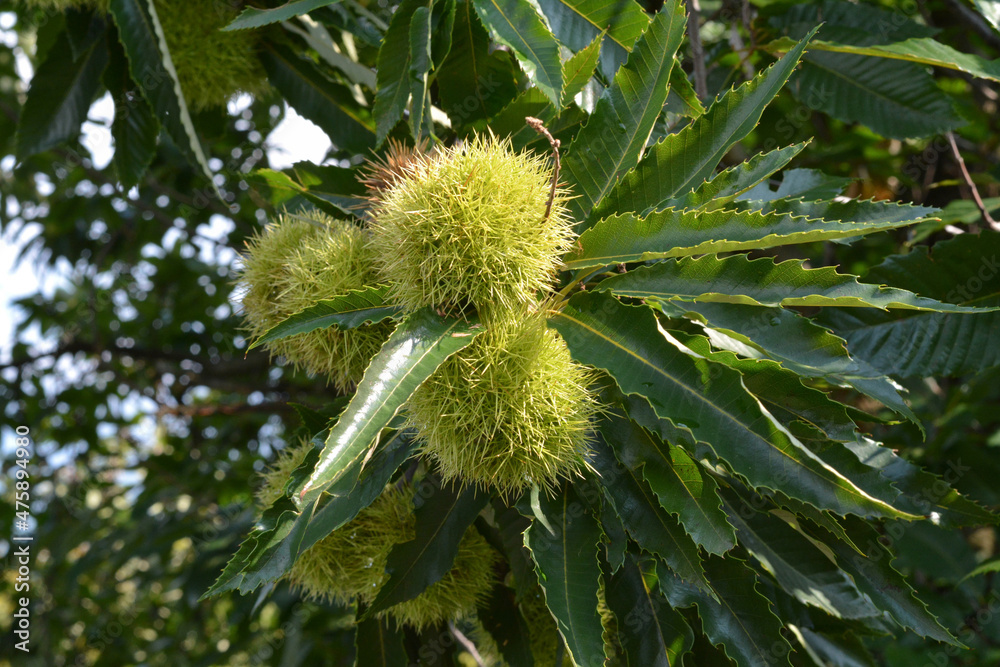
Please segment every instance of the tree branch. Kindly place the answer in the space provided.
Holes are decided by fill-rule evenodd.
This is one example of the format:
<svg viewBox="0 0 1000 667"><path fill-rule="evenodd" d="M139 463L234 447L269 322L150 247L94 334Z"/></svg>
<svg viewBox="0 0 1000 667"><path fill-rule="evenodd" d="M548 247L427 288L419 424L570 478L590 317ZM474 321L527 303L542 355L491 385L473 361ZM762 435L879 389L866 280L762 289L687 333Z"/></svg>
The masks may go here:
<svg viewBox="0 0 1000 667"><path fill-rule="evenodd" d="M976 186L969 173L959 150L955 139L953 133L949 131L946 135L950 144L954 156L960 168L964 180L971 191L972 197L978 208L984 221L995 231L1000 231L1000 225L992 218L981 197Z"/></svg>
<svg viewBox="0 0 1000 667"><path fill-rule="evenodd" d="M688 23L688 32L692 55L695 90L698 97L703 100L707 97L706 71L704 57L704 52L700 38L700 29L699 25L700 13L699 0L685 0L689 10Z"/></svg>

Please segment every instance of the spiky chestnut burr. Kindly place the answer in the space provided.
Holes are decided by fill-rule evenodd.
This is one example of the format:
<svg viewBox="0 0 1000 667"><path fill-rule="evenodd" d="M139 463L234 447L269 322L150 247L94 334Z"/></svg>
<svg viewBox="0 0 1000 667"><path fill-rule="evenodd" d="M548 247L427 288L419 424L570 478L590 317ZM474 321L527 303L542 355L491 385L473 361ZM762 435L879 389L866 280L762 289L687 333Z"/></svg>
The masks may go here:
<svg viewBox="0 0 1000 667"><path fill-rule="evenodd" d="M247 332L253 337L258 337L291 315L321 300L374 284L376 279L365 230L349 222L337 220L317 211L301 216L283 216L250 241L244 257L242 279L244 286L242 300ZM360 380L370 360L378 351L393 329L389 323L378 323L343 331L331 327L278 340L267 346L271 354L284 356L295 366L325 378L343 391Z"/></svg>
<svg viewBox="0 0 1000 667"><path fill-rule="evenodd" d="M157 11L184 96L189 106L195 111L213 107L223 107L235 94L242 92L259 95L267 91L268 87L265 73L256 53L260 31L250 30L221 31L242 12L242 5L214 0L154 0Z"/></svg>
<svg viewBox="0 0 1000 667"><path fill-rule="evenodd" d="M487 320L493 312L521 310L538 299L538 293L549 289L561 256L569 247L573 234L563 191L556 188L549 216L545 215L552 193L552 172L544 156L513 151L508 140L480 136L461 146L445 149L426 159L409 163L405 176L380 193L373 212L372 239L381 277L391 284L396 301L411 310L430 305L444 312L459 313L472 305Z"/></svg>
<svg viewBox="0 0 1000 667"><path fill-rule="evenodd" d="M501 318L498 312L492 325L469 346L450 358L413 393L408 405L408 419L423 442L423 452L436 464L442 477L498 491L512 497L533 483L549 489L560 479L572 477L583 468L591 419L598 407L588 387L592 373L572 359L564 341L546 325L544 312L514 311Z"/></svg>

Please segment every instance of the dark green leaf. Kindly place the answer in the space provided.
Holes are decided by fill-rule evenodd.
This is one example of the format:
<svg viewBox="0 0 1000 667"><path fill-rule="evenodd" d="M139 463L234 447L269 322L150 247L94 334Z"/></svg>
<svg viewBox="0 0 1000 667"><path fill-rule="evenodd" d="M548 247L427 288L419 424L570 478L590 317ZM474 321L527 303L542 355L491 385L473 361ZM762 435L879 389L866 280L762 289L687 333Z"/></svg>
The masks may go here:
<svg viewBox="0 0 1000 667"><path fill-rule="evenodd" d="M890 204L882 208L880 215L864 221L832 221L806 218L786 213L723 210L707 212L669 209L652 213L644 218L634 214L623 214L604 219L580 236L578 250L568 255L565 261L566 268L573 269L674 257L771 247L815 241L849 238L912 225L922 220L930 209Z"/></svg>
<svg viewBox="0 0 1000 667"><path fill-rule="evenodd" d="M274 506L266 511L257 526L230 561L217 581L202 597L206 598L230 590L248 594L263 584L276 581L290 569L299 555L333 531L350 521L381 494L390 478L402 462L416 450L416 442L411 433L399 431L380 446L362 471L362 461L356 461L351 468L333 488L334 494L325 497L320 505L310 505L299 514L287 498L280 499ZM317 459L311 452L303 465L310 465ZM297 470L288 486L296 487L295 479L301 476Z"/></svg>
<svg viewBox="0 0 1000 667"><path fill-rule="evenodd" d="M248 351L274 341L296 335L333 327L343 330L352 329L363 325L381 322L400 313L401 307L385 304L391 286L383 284L351 291L346 294L319 301L312 306L292 315L266 332L249 346Z"/></svg>
<svg viewBox="0 0 1000 667"><path fill-rule="evenodd" d="M547 141L524 121L527 116L539 118L544 123L551 126L560 113L560 109L554 106L538 88L531 87L521 93L490 122L490 129L499 136L509 136L515 150L519 150L535 142L544 142L547 147ZM586 84L592 74L600 48L600 40L596 40L590 46L575 55L564 64L563 71L566 82L564 97L567 104L571 103L573 98Z"/></svg>
<svg viewBox="0 0 1000 667"><path fill-rule="evenodd" d="M479 323L440 317L427 308L412 314L399 325L370 364L351 401L335 428L331 432L318 464L302 494L305 503L311 504L323 490L336 481L353 462L362 458L378 434L388 423L421 383L428 377L452 354L467 346L482 330Z"/></svg>
<svg viewBox="0 0 1000 667"><path fill-rule="evenodd" d="M529 640L529 629L518 609L513 591L501 582L497 582L492 589L488 599L480 603L477 610L477 617L496 644L501 655L508 664L523 667L533 667L534 663Z"/></svg>
<svg viewBox="0 0 1000 667"><path fill-rule="evenodd" d="M864 551L865 556L859 555L841 542L826 542L827 546L833 550L842 569L850 575L858 587L877 607L888 612L896 623L923 636L957 646L964 646L948 632L916 597L908 582L891 564L892 554L882 545L879 533L872 527L859 520L851 520L848 530L853 540ZM892 524L905 531L904 524Z"/></svg>
<svg viewBox="0 0 1000 667"><path fill-rule="evenodd" d="M357 104L348 88L331 80L317 68L315 64L298 56L285 46L267 43L260 52L260 57L270 82L303 117L313 122L327 134L336 147L353 151L362 152L374 146L375 138L373 124L367 110Z"/></svg>
<svg viewBox="0 0 1000 667"><path fill-rule="evenodd" d="M103 39L94 43L74 61L68 38L64 33L50 49L46 59L35 72L19 119L16 140L16 156L21 160L54 147L77 136L97 92L108 57L108 52Z"/></svg>
<svg viewBox="0 0 1000 667"><path fill-rule="evenodd" d="M689 440L710 445L707 449L699 445L696 457L722 458L754 487L780 489L819 508L871 517L910 516L866 494L836 469L822 461L776 423L743 386L740 373L695 357L665 339L653 314L648 308L628 306L603 293L585 293L574 296L564 310L552 315L553 326L560 331L576 360L608 371L625 393L645 396L659 417L692 434Z"/></svg>
<svg viewBox="0 0 1000 667"><path fill-rule="evenodd" d="M601 573L598 558L598 545L601 535L600 527L567 485L554 499L543 495L540 499L541 509L554 532L550 532L536 519L525 533L525 543L536 565L540 583L545 593L546 604L555 618L560 633L575 664L588 665L596 661L603 662L604 648L602 624L597 610L599 586Z"/></svg>
<svg viewBox="0 0 1000 667"><path fill-rule="evenodd" d="M276 208L299 194L318 208L335 217L352 216L360 215L366 202L362 197L366 190L358 179L356 170L332 165L318 165L305 161L295 163L291 168L281 171L262 169L253 172L253 177L258 178L268 185L272 191L271 202Z"/></svg>
<svg viewBox="0 0 1000 667"><path fill-rule="evenodd" d="M790 84L790 90L806 105L847 122L861 122L884 136L900 139L929 136L962 126L964 122L953 109L950 100L921 65L896 60L847 54L811 53L805 59L802 69Z"/></svg>
<svg viewBox="0 0 1000 667"><path fill-rule="evenodd" d="M622 566L615 574L606 573L606 594L608 606L617 618L619 636L628 658L628 667L662 667L679 666L683 655L689 651L694 641L693 632L680 614L670 607L659 591L648 589L633 555L628 553Z"/></svg>
<svg viewBox="0 0 1000 667"><path fill-rule="evenodd" d="M563 94L563 106L569 106L577 94L581 92L593 76L601 50L601 39L598 35L589 45L580 50L564 63L563 70L564 89Z"/></svg>
<svg viewBox="0 0 1000 667"><path fill-rule="evenodd" d="M684 209L702 208L706 210L713 210L721 207L760 183L791 161L808 144L805 142L757 155L747 161L721 172L684 196L668 199L663 206Z"/></svg>
<svg viewBox="0 0 1000 667"><path fill-rule="evenodd" d="M576 219L583 221L619 180L639 159L667 97L667 89L674 56L681 42L686 21L682 3L675 0L666 4L637 43L627 62L616 75L614 81L599 100L587 124L569 146L563 165L563 175L576 197L568 203Z"/></svg>
<svg viewBox="0 0 1000 667"><path fill-rule="evenodd" d="M410 55L408 76L410 80L411 100L409 122L413 138L418 141L422 138L431 134L432 126L430 115L430 101L428 95L428 74L432 66L431 55L431 11L426 7L417 7L413 14L409 28Z"/></svg>
<svg viewBox="0 0 1000 667"><path fill-rule="evenodd" d="M596 38L606 33L601 51L601 70L606 80L611 80L621 64L625 62L635 43L649 24L649 18L635 0L540 0L539 3L556 36L563 45L574 51L581 51Z"/></svg>
<svg viewBox="0 0 1000 667"><path fill-rule="evenodd" d="M696 92L693 85L681 66L675 63L670 76L668 99L665 108L667 112L692 118L696 118L704 114L706 110Z"/></svg>
<svg viewBox="0 0 1000 667"><path fill-rule="evenodd" d="M904 316L875 312L852 312L830 308L819 315L819 321L847 340L850 352L885 373L906 377L975 373L1000 364L1000 312L972 315L952 315L926 313ZM918 289L923 293L938 299L973 306L1000 306L1000 233L984 231L978 235L964 234L935 246L932 254L924 247L915 248L910 254L891 257L867 274L872 279L909 289Z"/></svg>
<svg viewBox="0 0 1000 667"><path fill-rule="evenodd" d="M435 486L429 499L420 494L415 497L415 539L395 545L386 560L387 579L366 613L373 614L405 601L413 599L439 580L451 570L462 538L488 500L488 494L478 493L472 485L463 490L456 486Z"/></svg>
<svg viewBox="0 0 1000 667"><path fill-rule="evenodd" d="M612 442L620 448L624 445L623 440L631 434L606 421L601 426L602 439L595 444L592 465L601 477L601 481L622 521L626 531L641 548L662 558L678 576L698 586L707 587L697 546L676 520L661 507L655 495L644 480L639 469L621 465L609 446Z"/></svg>
<svg viewBox="0 0 1000 667"><path fill-rule="evenodd" d="M791 630L809 655L817 664L832 667L875 667L875 663L862 641L852 634L838 635L818 632L806 627L794 626Z"/></svg>
<svg viewBox="0 0 1000 667"><path fill-rule="evenodd" d="M138 83L145 98L149 102L167 133L187 158L199 166L202 172L219 194L185 101L169 52L153 3L148 0L110 0L109 9L119 30L120 39L128 58L132 79Z"/></svg>
<svg viewBox="0 0 1000 667"><path fill-rule="evenodd" d="M265 9L258 9L254 7L248 7L234 20L221 30L225 31L238 30L255 28L274 23L285 21L304 14L321 7L339 2L339 0L291 0L277 7Z"/></svg>
<svg viewBox="0 0 1000 667"><path fill-rule="evenodd" d="M771 610L767 599L758 592L756 575L738 559L711 557L706 562L706 569L713 589L718 597L718 601L666 572L660 573L660 586L672 606L678 608L696 605L705 633L714 645L722 646L726 654L740 667L759 667L763 665L787 664L791 648L781 634L782 624Z"/></svg>
<svg viewBox="0 0 1000 667"><path fill-rule="evenodd" d="M764 109L783 86L798 62L807 43L814 33L810 34L777 63L737 89L729 92L711 106L708 111L678 133L670 135L650 149L648 155L610 193L594 210L592 220L627 211L647 211L661 207L668 199L688 192L710 177L724 155L756 126Z"/></svg>
<svg viewBox="0 0 1000 667"><path fill-rule="evenodd" d="M888 308L941 312L964 313L986 312L990 310L951 304L919 296L905 290L877 285L860 283L856 276L838 273L834 267L806 268L802 260L789 260L777 263L771 258L750 259L744 254L720 258L710 255L660 262L611 277L599 284L595 290L609 290L621 296L662 300L680 300L764 306L827 306Z"/></svg>
<svg viewBox="0 0 1000 667"><path fill-rule="evenodd" d="M377 72L377 85L374 112L377 131L375 144L381 145L392 129L402 117L411 94L413 83L410 72L412 64L413 50L411 46L411 24L418 9L426 9L424 0L404 0L394 12L378 55ZM429 14L424 20L429 20Z"/></svg>
<svg viewBox="0 0 1000 667"><path fill-rule="evenodd" d="M113 161L119 182L125 190L139 184L156 152L159 126L152 109L128 75L126 56L117 40L108 40L112 56L105 73L105 84L116 103L116 109L112 126L114 149Z"/></svg>
<svg viewBox="0 0 1000 667"><path fill-rule="evenodd" d="M816 607L836 618L865 618L881 614L860 592L848 576L817 546L786 523L770 514L759 512L738 500L726 502L726 510L738 533L740 544L773 576L786 592L792 595L802 603Z"/></svg>
<svg viewBox="0 0 1000 667"><path fill-rule="evenodd" d="M360 667L396 667L409 664L409 659L404 646L404 635L401 628L394 623L384 618L367 618L359 621L357 625L355 645L356 649L356 657L355 666Z"/></svg>
<svg viewBox="0 0 1000 667"><path fill-rule="evenodd" d="M687 533L708 552L720 555L730 550L736 543L735 531L728 522L717 492L717 482L678 446L670 446L646 430L625 418L609 416L602 425L602 431L624 465L632 469L640 470L665 511L677 516Z"/></svg>
<svg viewBox="0 0 1000 667"><path fill-rule="evenodd" d="M495 34L500 42L513 50L531 80L556 108L560 107L563 87L561 62L559 54L559 45L540 18L531 3L526 0L473 0L473 4L483 24Z"/></svg>
<svg viewBox="0 0 1000 667"><path fill-rule="evenodd" d="M491 52L489 36L472 7L472 0L460 0L457 4L451 50L439 69L436 80L439 88L442 106L455 126L467 126L478 120L493 116L506 106L518 93L508 54L501 52Z"/></svg>

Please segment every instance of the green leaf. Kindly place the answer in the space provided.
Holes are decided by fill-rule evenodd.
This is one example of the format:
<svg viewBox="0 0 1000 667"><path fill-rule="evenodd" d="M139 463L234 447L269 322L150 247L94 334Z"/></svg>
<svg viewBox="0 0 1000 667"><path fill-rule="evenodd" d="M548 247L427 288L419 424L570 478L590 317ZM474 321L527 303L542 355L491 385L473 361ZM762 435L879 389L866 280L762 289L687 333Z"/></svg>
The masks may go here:
<svg viewBox="0 0 1000 667"><path fill-rule="evenodd" d="M848 385L865 394L875 398L920 426L917 418L907 406L900 395L898 386L866 363L849 357L844 340L795 312L781 309L717 303L691 304L669 304L668 309L675 308L685 316L706 322L710 328L706 331L715 346L748 357L758 357L761 352L799 375L824 378L833 384ZM769 404L768 409L779 416L793 405L795 416L823 431L828 437L844 442L854 440L853 426L840 404L820 398L821 394L804 387L798 379L783 372L780 376L758 369L753 377L746 378L745 383L750 391ZM840 407L817 410L817 404Z"/></svg>
<svg viewBox="0 0 1000 667"><path fill-rule="evenodd" d="M301 196L316 207L333 216L338 217L348 216L355 217L360 215L366 203L363 197L365 189L358 179L356 170L332 165L317 165L310 162L302 161L283 171L260 169L253 172L252 177L263 181L271 190L270 203L278 208L296 196Z"/></svg>
<svg viewBox="0 0 1000 667"><path fill-rule="evenodd" d="M417 8L413 14L409 28L409 41L410 49L409 72L411 95L411 103L409 121L412 136L417 141L432 134L433 126L430 116L430 101L428 95L428 74L432 66L431 55L431 26L432 12L426 7L422 6Z"/></svg>
<svg viewBox="0 0 1000 667"><path fill-rule="evenodd" d="M386 618L370 618L360 620L357 624L355 644L356 652L355 666L360 667L396 667L409 664L409 658L405 650L404 641L405 637L402 628L391 622Z"/></svg>
<svg viewBox="0 0 1000 667"><path fill-rule="evenodd" d="M892 206L881 208L881 216L869 220L845 222L803 218L786 213L763 213L756 211L680 211L670 208L650 214L645 218L632 214L616 215L601 221L579 237L579 249L565 257L565 268L573 269L643 261L655 259L764 248L823 240L849 238L912 225L922 220L926 209L916 207Z"/></svg>
<svg viewBox="0 0 1000 667"><path fill-rule="evenodd" d="M605 573L607 604L618 620L619 637L627 655L629 667L668 667L681 664L682 656L689 651L694 642L694 634L682 616L670 606L658 590L649 590L644 582L642 574L632 554L628 554L622 567L614 574Z"/></svg>
<svg viewBox="0 0 1000 667"><path fill-rule="evenodd" d="M838 273L834 267L806 268L802 260L792 260L776 263L773 258L750 259L744 254L721 258L711 255L670 260L639 268L613 276L599 283L594 289L611 291L622 296L663 300L683 300L763 306L825 306L890 308L938 312L965 313L988 312L993 308L980 309L946 303L916 295L906 290L857 282L857 277Z"/></svg>
<svg viewBox="0 0 1000 667"><path fill-rule="evenodd" d="M563 176L576 197L569 202L569 208L577 220L584 220L624 174L637 163L666 99L670 72L675 61L673 57L681 43L686 22L682 4L676 0L665 5L638 42L628 61L617 73L611 86L605 90L588 122L569 146L563 162Z"/></svg>
<svg viewBox="0 0 1000 667"><path fill-rule="evenodd" d="M288 337L334 326L342 330L352 329L363 325L377 323L401 313L401 307L386 304L386 299L390 291L390 285L382 284L358 290L352 290L346 294L323 300L292 315L266 332L249 346L248 351L274 341Z"/></svg>
<svg viewBox="0 0 1000 667"><path fill-rule="evenodd" d="M1000 364L1000 312L971 315L923 313L906 316L875 312L852 312L839 309L826 309L818 316L819 322L847 340L850 352L885 373L906 377L976 373ZM866 277L909 289L917 289L930 297L971 306L1000 306L1000 232L984 231L978 235L964 234L936 245L931 253L924 247L918 247L907 255L893 256L868 273Z"/></svg>
<svg viewBox="0 0 1000 667"><path fill-rule="evenodd" d="M810 33L791 51L775 64L750 81L720 98L705 113L679 132L668 136L654 146L634 170L627 174L622 180L594 210L592 220L627 211L645 211L661 207L667 200L697 187L712 174L724 155L756 126L764 109L782 88L798 62L807 43L814 33Z"/></svg>
<svg viewBox="0 0 1000 667"><path fill-rule="evenodd" d="M912 630L919 635L960 647L965 647L944 628L915 595L906 579L890 565L894 556L881 544L882 536L874 528L859 520L851 520L848 529L853 541L865 552L864 558L839 541L825 543L836 555L841 568L850 575L861 592L866 595L879 608L888 612L894 621L902 627Z"/></svg>
<svg viewBox="0 0 1000 667"><path fill-rule="evenodd" d="M212 587L203 595L202 599L230 590L248 594L263 584L276 581L290 569L299 555L333 531L347 523L379 496L396 470L416 449L417 443L410 432L403 431L386 438L364 467L359 459L333 488L334 493L324 497L320 504L307 507L300 514L286 497L281 499L267 511ZM311 451L302 466L307 467L314 463L316 456ZM296 489L296 478L301 477L297 469L288 485Z"/></svg>
<svg viewBox="0 0 1000 667"><path fill-rule="evenodd" d="M490 121L490 129L499 136L508 136L515 150L520 150L535 142L544 142L547 147L547 141L525 122L525 117L530 116L538 118L548 125L559 116L561 110L550 102L540 90L532 86L521 93L506 107ZM575 55L564 64L563 69L566 86L564 90L564 100L570 105L573 97L582 89L593 74L600 48L600 42L597 38L590 46Z"/></svg>
<svg viewBox="0 0 1000 667"><path fill-rule="evenodd" d="M805 650L817 665L836 667L875 667L875 663L862 641L852 634L837 635L817 632L807 627L794 625L787 626Z"/></svg>
<svg viewBox="0 0 1000 667"><path fill-rule="evenodd" d="M707 587L697 546L676 520L661 507L656 496L644 480L640 469L620 464L611 448L619 449L625 446L625 440L630 434L606 421L601 426L602 439L595 443L591 463L601 477L601 482L614 505L617 515L621 517L625 529L641 548L662 558L678 576L699 586Z"/></svg>
<svg viewBox="0 0 1000 667"><path fill-rule="evenodd" d="M972 0L980 14L1000 33L1000 0Z"/></svg>
<svg viewBox="0 0 1000 667"><path fill-rule="evenodd" d="M630 469L641 469L642 475L658 499L661 507L678 518L687 533L708 552L720 555L730 550L736 543L735 529L728 522L717 492L717 482L678 446L670 446L646 430L627 419L610 415L606 419L601 429L620 461Z"/></svg>
<svg viewBox="0 0 1000 667"><path fill-rule="evenodd" d="M542 511L555 532L550 532L536 519L524 533L524 542L536 566L540 584L545 594L546 603L555 618L560 634L575 664L588 665L599 659L603 662L604 648L602 623L597 610L599 586L601 573L598 558L598 548L601 532L597 521L585 511L568 484L555 498L542 494L540 500Z"/></svg>
<svg viewBox="0 0 1000 667"><path fill-rule="evenodd" d="M374 109L377 133L376 144L380 146L401 117L411 96L412 82L410 75L413 50L411 46L411 23L417 10L424 7L424 0L404 0L394 12L378 55L377 70L377 85Z"/></svg>
<svg viewBox="0 0 1000 667"><path fill-rule="evenodd" d="M359 106L348 88L327 78L313 63L300 57L284 46L268 42L263 45L259 54L269 81L303 117L313 122L327 134L336 147L359 152L366 151L375 145L375 135L373 125L367 109Z"/></svg>
<svg viewBox="0 0 1000 667"><path fill-rule="evenodd" d="M732 557L723 558L711 557L706 562L706 569L713 589L718 596L718 600L664 572L659 579L659 586L675 609L695 605L702 621L703 631L713 644L722 647L726 654L740 667L758 667L762 665L788 664L788 658L791 648L781 634L782 624L771 610L768 601L757 589L757 576L741 561Z"/></svg>
<svg viewBox="0 0 1000 667"><path fill-rule="evenodd" d="M16 138L16 153L19 161L54 147L77 136L97 92L101 77L108 60L108 52L104 40L99 40L74 61L69 41L64 32L51 48L45 60L34 73L26 100L20 114Z"/></svg>
<svg viewBox="0 0 1000 667"><path fill-rule="evenodd" d="M456 11L456 0L439 0L433 3L432 32L432 69L437 70L447 57L451 50Z"/></svg>
<svg viewBox="0 0 1000 667"><path fill-rule="evenodd" d="M817 53L807 56L802 68L789 87L797 98L811 108L822 111L842 121L863 123L883 136L900 139L930 136L963 126L965 122L953 109L950 99L936 84L933 78L920 65L881 58L831 53Z"/></svg>
<svg viewBox="0 0 1000 667"><path fill-rule="evenodd" d="M831 41L817 40L811 43L810 50L817 51L849 54L899 60L964 72L973 76L1000 82L1000 60L990 60L977 56L960 52L931 38L912 38L904 41L889 44L857 45L844 44ZM792 40L784 38L764 46L769 50L785 50Z"/></svg>
<svg viewBox="0 0 1000 667"><path fill-rule="evenodd" d="M837 618L857 619L878 616L881 612L863 596L848 576L817 546L783 521L769 514L759 512L738 500L728 500L725 508L737 532L740 543L777 581L783 589L804 604L815 607Z"/></svg>
<svg viewBox="0 0 1000 667"><path fill-rule="evenodd" d="M900 490L902 494L895 504L912 513L934 516L935 525L950 527L986 525L999 523L1000 517L958 493L942 478L925 471L917 465L895 454L892 450L866 438L859 438L846 444L862 462L876 468ZM960 458L948 459L946 477L958 478L972 468L963 464Z"/></svg>
<svg viewBox="0 0 1000 667"><path fill-rule="evenodd" d="M720 208L757 185L788 164L809 142L804 142L765 153L759 154L740 164L723 171L710 180L705 182L686 195L669 199L664 202L665 207L672 207L680 209L697 209L712 210Z"/></svg>
<svg viewBox="0 0 1000 667"><path fill-rule="evenodd" d="M846 414L844 406L831 400L823 393L803 386L797 374L782 368L773 361L761 359L743 359L728 351L714 351L706 338L673 331L686 347L705 358L721 363L742 373L744 386L770 404L771 414L783 417L789 415L813 427L813 432L801 429L790 423L795 438L807 447L811 453L838 471L870 496L894 505L900 493L879 471L861 462L861 457L851 452L843 443L856 440L857 436L846 431L854 426ZM830 439L818 436L817 432L833 431L841 437Z"/></svg>
<svg viewBox="0 0 1000 667"><path fill-rule="evenodd" d="M612 3L601 0L539 0L539 4L560 43L574 51L580 51L600 35L607 34L601 49L601 69L606 80L611 80L621 64L625 62L635 43L649 24L649 18L635 0L616 0Z"/></svg>
<svg viewBox="0 0 1000 667"><path fill-rule="evenodd" d="M184 98L155 7L152 0L109 0L109 10L119 30L119 36L128 58L131 75L152 107L167 133L185 156L199 167L218 195L222 199L215 183Z"/></svg>
<svg viewBox="0 0 1000 667"><path fill-rule="evenodd" d="M996 572L1000 572L1000 558L995 558L983 563L964 576L960 581L963 582L971 578Z"/></svg>
<svg viewBox="0 0 1000 667"><path fill-rule="evenodd" d="M410 430L392 431L387 429L381 436L380 441L369 461L357 461L330 489L330 493L317 507L305 508L300 518L307 524L300 544L296 546L295 553L300 554L324 537L354 519L360 511L367 507L379 497L398 468L415 453L420 443ZM301 482L292 486L292 494L301 487ZM305 477L312 471L307 468ZM311 464L315 459L307 459Z"/></svg>
<svg viewBox="0 0 1000 667"><path fill-rule="evenodd" d="M448 357L469 344L482 330L478 322L442 318L428 308L417 311L400 323L370 364L351 401L338 423L331 431L319 462L301 495L304 503L311 504L324 490L341 477L352 462L362 458L378 434L388 423L421 383L435 371Z"/></svg>
<svg viewBox="0 0 1000 667"><path fill-rule="evenodd" d="M518 609L513 591L503 583L497 581L491 590L488 598L480 603L477 608L477 618L494 641L501 655L507 664L528 667L533 667L534 663L529 640L529 629Z"/></svg>
<svg viewBox="0 0 1000 667"><path fill-rule="evenodd" d="M436 486L428 499L420 495L415 498L415 539L394 546L386 561L387 578L365 615L372 615L394 605L417 597L451 570L462 538L488 500L488 494L477 493L475 487Z"/></svg>
<svg viewBox="0 0 1000 667"><path fill-rule="evenodd" d="M291 0L277 7L266 9L259 9L252 7L246 7L239 16L221 30L227 31L258 28L262 26L284 21L307 13L315 9L338 2L340 0Z"/></svg>
<svg viewBox="0 0 1000 667"><path fill-rule="evenodd" d="M513 61L506 52L490 52L491 40L472 6L472 0L462 0L457 2L451 49L438 71L436 78L443 110L447 113L455 127L468 126L477 121L495 115L517 96L518 92L512 67Z"/></svg>
<svg viewBox="0 0 1000 667"><path fill-rule="evenodd" d="M801 199L807 201L826 200L826 205L841 195L843 191L854 179L829 175L815 169L792 169L782 173L782 180L776 191L772 190L769 184L761 183L740 196L741 200L770 202L778 199L787 200ZM768 210L774 209L764 207Z"/></svg>
<svg viewBox="0 0 1000 667"><path fill-rule="evenodd" d="M869 517L912 517L863 492L839 471L824 462L773 421L757 400L744 389L740 373L692 356L664 339L655 316L648 308L623 305L607 294L582 293L573 297L563 311L552 314L551 321L567 343L575 359L608 371L625 393L646 396L658 417L691 434L689 441L708 444L708 449L699 444L694 458L721 458L754 487L780 490L823 509ZM656 426L639 422L650 429Z"/></svg>
<svg viewBox="0 0 1000 667"><path fill-rule="evenodd" d="M766 202L736 200L730 205L742 211L752 210L761 213L775 213L819 219L829 222L858 223L877 223L908 220L912 222L923 221L937 213L936 208L899 203L888 200L875 200L843 199L820 201L810 201L784 198L770 200Z"/></svg>
<svg viewBox="0 0 1000 667"><path fill-rule="evenodd" d="M117 40L108 40L113 55L105 72L104 81L111 95L117 102L111 131L114 144L113 162L119 182L125 190L139 184L155 154L160 127L149 104L135 86L127 70L127 59Z"/></svg>
<svg viewBox="0 0 1000 667"><path fill-rule="evenodd" d="M601 49L601 35L597 35L589 45L580 50L563 64L563 74L564 86L562 102L562 106L568 106L573 102L573 98L584 89L594 75Z"/></svg>
<svg viewBox="0 0 1000 667"><path fill-rule="evenodd" d="M237 590L245 594L254 590L273 574L272 582L281 576L294 563L294 557L289 556L288 544L298 544L306 523L298 520L299 516L290 500L282 498L264 513L250 534L244 541L237 552L230 560L214 584L200 597L201 601L228 591ZM271 569L279 559L281 563L277 568Z"/></svg>
<svg viewBox="0 0 1000 667"><path fill-rule="evenodd" d="M501 43L512 49L531 80L545 95L556 108L560 106L563 92L562 66L559 54L559 44L542 21L531 3L526 0L473 0L473 5L483 24L493 32Z"/></svg>

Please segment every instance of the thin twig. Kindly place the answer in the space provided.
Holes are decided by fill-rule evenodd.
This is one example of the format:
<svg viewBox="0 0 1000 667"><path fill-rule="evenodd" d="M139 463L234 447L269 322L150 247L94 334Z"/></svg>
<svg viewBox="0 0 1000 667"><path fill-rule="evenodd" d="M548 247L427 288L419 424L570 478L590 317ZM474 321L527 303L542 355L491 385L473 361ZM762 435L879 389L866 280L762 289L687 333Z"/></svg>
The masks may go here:
<svg viewBox="0 0 1000 667"><path fill-rule="evenodd" d="M554 200L561 166L559 149L561 144L559 140L554 138L544 125L543 121L537 118L529 116L525 118L527 124L537 132L547 138L552 148L554 157L554 170L552 179L550 192L543 221L548 220Z"/></svg>
<svg viewBox="0 0 1000 667"><path fill-rule="evenodd" d="M1000 231L1000 224L991 217L966 166L956 143L953 133L949 131L946 135L952 148L953 154L959 166L965 181L971 191L973 199L981 213L983 219L993 230Z"/></svg>
<svg viewBox="0 0 1000 667"><path fill-rule="evenodd" d="M706 70L705 69L704 52L700 38L699 20L700 16L700 6L698 0L685 0L689 10L688 23L688 32L693 62L695 91L699 99L704 100L707 96Z"/></svg>
<svg viewBox="0 0 1000 667"><path fill-rule="evenodd" d="M475 660L478 667L484 667L485 664L475 645L456 627L453 621L448 621L448 627L451 633L455 638L470 655Z"/></svg>

